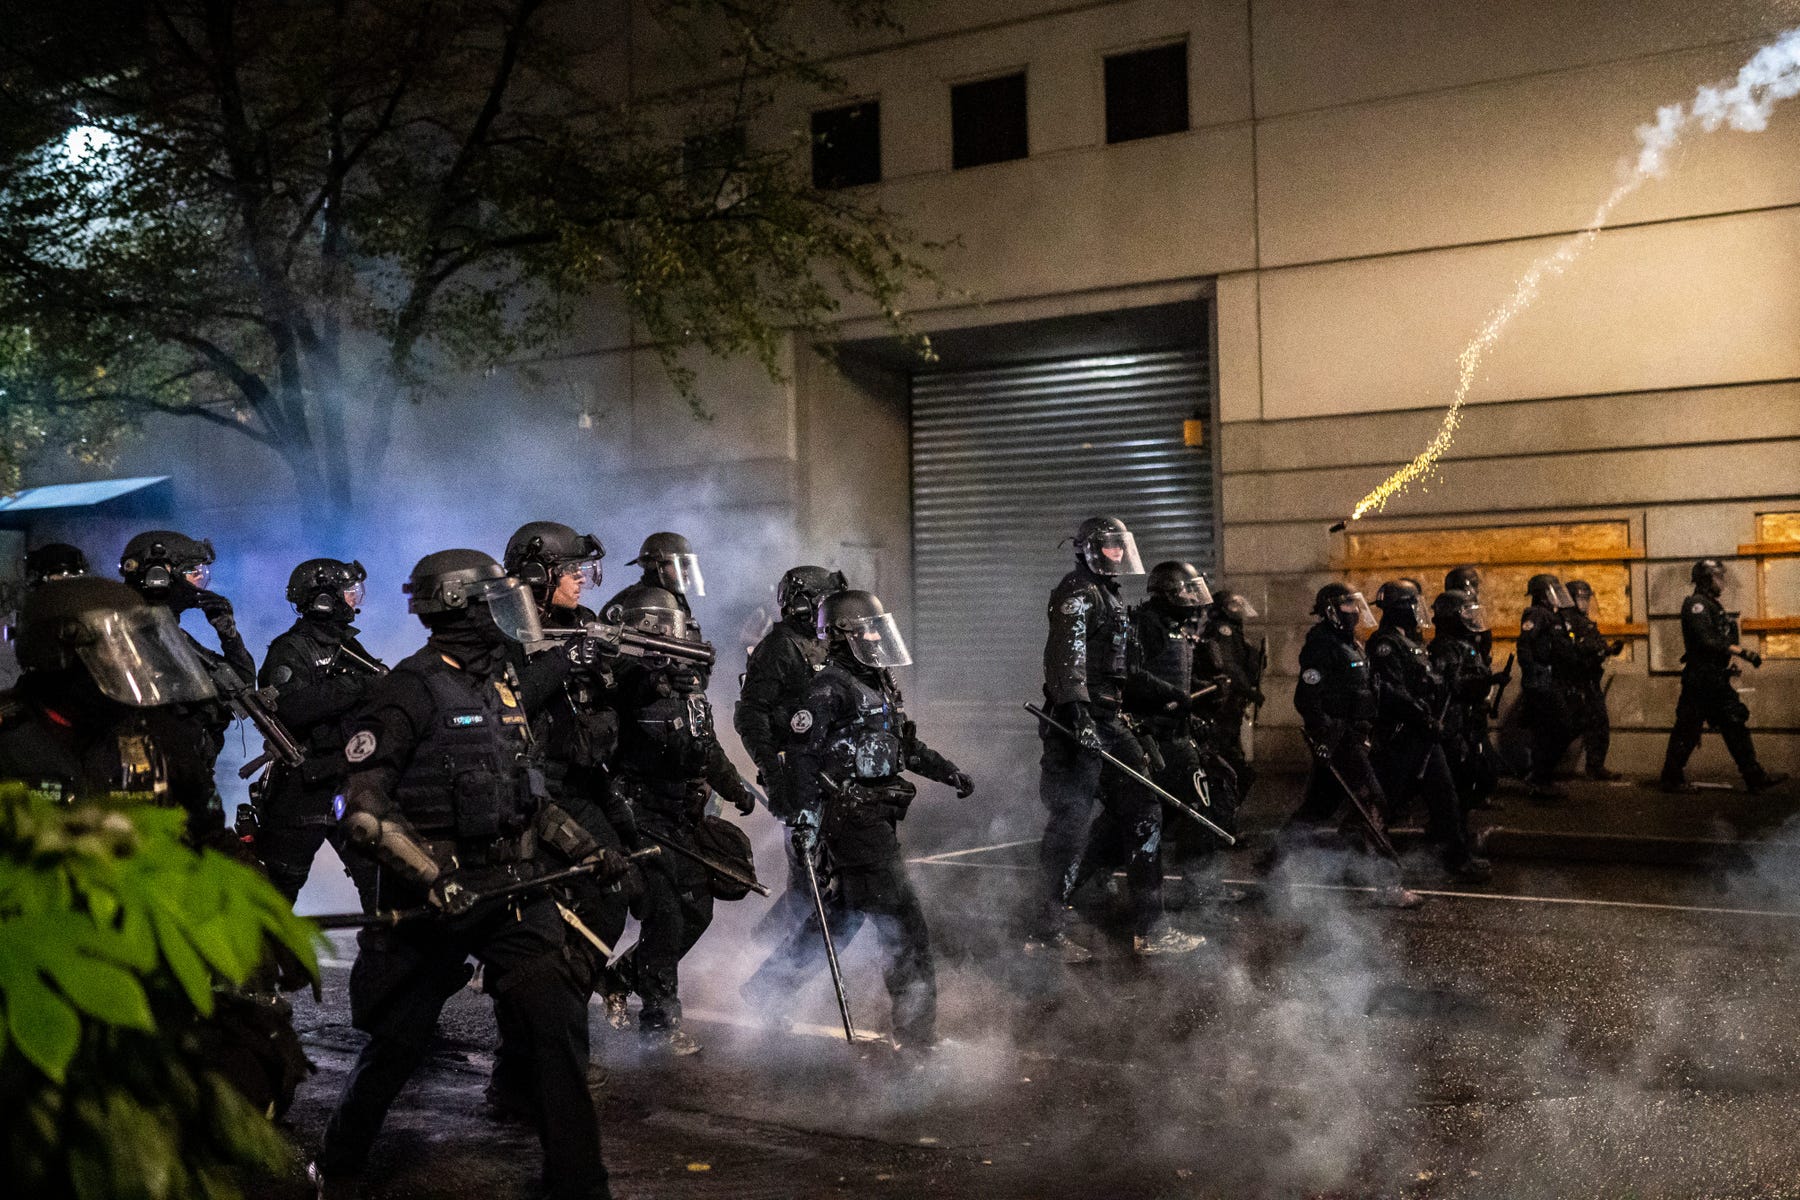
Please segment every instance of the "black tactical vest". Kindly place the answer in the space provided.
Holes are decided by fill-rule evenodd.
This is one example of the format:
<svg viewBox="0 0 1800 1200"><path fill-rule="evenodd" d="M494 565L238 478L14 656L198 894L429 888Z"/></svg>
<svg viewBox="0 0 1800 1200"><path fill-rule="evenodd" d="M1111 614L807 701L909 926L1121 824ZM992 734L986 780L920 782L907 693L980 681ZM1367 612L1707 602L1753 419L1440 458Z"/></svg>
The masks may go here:
<svg viewBox="0 0 1800 1200"><path fill-rule="evenodd" d="M832 730L827 744L831 762L844 769L846 777L862 780L881 780L898 776L905 767L900 714L898 708L884 691L848 672L843 672L855 701L855 711Z"/></svg>
<svg viewBox="0 0 1800 1200"><path fill-rule="evenodd" d="M622 715L620 766L633 772L667 780L692 780L704 777L710 748L715 739L713 714L699 673L682 667L669 667L662 670L662 678L667 680L669 695L653 694Z"/></svg>
<svg viewBox="0 0 1800 1200"><path fill-rule="evenodd" d="M524 711L513 688L505 683L479 679L447 666L418 672L432 694L432 726L418 744L396 787L396 801L421 834L429 838L488 840L520 834L534 817L539 802L528 761L529 738Z"/></svg>

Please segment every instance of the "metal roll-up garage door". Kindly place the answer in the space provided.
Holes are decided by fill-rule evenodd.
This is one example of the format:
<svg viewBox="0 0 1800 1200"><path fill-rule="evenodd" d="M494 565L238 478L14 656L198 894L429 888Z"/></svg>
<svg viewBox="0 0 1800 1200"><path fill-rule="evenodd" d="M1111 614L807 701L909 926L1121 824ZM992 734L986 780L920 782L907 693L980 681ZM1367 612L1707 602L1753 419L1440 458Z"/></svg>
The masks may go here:
<svg viewBox="0 0 1800 1200"><path fill-rule="evenodd" d="M1048 592L1073 563L1071 548L1059 545L1085 517L1101 513L1118 516L1134 531L1146 568L1163 559L1185 559L1208 571L1217 562L1210 426L1204 449L1184 445L1183 421L1199 414L1212 420L1210 361L1204 346L1164 351L1073 357L989 368L919 372L913 377L911 434L916 657L937 698L983 702L1034 698L1039 694ZM1124 584L1129 603L1141 599L1143 579L1133 577Z"/></svg>

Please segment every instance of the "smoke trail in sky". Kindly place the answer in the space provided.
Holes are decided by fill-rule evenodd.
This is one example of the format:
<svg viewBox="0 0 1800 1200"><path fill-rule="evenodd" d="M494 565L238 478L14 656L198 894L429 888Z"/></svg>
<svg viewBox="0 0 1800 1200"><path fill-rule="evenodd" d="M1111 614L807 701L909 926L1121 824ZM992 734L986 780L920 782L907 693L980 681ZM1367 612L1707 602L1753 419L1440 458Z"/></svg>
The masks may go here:
<svg viewBox="0 0 1800 1200"><path fill-rule="evenodd" d="M1638 128L1639 150L1634 164L1582 230L1530 265L1506 301L1496 308L1458 357L1458 384L1438 432L1422 452L1362 498L1352 512L1351 521L1382 508L1418 480L1434 475L1460 424L1463 408L1484 358L1514 318L1535 301L1545 281L1561 273L1591 246L1617 206L1648 180L1664 174L1670 153L1693 128L1710 133L1724 126L1749 133L1765 129L1775 104L1800 93L1800 28L1794 28L1759 50L1740 70L1735 80L1701 86L1690 103L1666 105L1658 110L1655 121Z"/></svg>

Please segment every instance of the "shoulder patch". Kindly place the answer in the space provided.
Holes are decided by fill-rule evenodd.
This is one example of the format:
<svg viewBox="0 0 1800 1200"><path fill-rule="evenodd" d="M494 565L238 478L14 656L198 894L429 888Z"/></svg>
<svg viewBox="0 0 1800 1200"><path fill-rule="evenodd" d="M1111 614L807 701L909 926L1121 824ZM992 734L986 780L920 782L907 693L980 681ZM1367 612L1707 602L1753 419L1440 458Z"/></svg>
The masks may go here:
<svg viewBox="0 0 1800 1200"><path fill-rule="evenodd" d="M1376 653L1383 656L1386 656L1392 653L1392 644L1386 641L1381 641L1376 648Z"/></svg>
<svg viewBox="0 0 1800 1200"><path fill-rule="evenodd" d="M1700 602L1697 601L1691 605L1689 611L1695 614L1701 614L1704 610L1704 605Z"/></svg>
<svg viewBox="0 0 1800 1200"><path fill-rule="evenodd" d="M1078 595L1065 599L1059 610L1066 615L1077 615L1086 611L1088 607L1088 603L1085 597Z"/></svg>
<svg viewBox="0 0 1800 1200"><path fill-rule="evenodd" d="M808 709L800 709L795 712L790 720L790 729L797 734L805 734L814 726L814 717Z"/></svg>
<svg viewBox="0 0 1800 1200"><path fill-rule="evenodd" d="M1536 627L1536 623L1534 619L1528 617L1522 621L1521 627L1523 631L1533 631Z"/></svg>
<svg viewBox="0 0 1800 1200"><path fill-rule="evenodd" d="M1311 685L1316 685L1322 682L1323 675L1317 668L1308 668L1302 672L1301 679L1304 684Z"/></svg>
<svg viewBox="0 0 1800 1200"><path fill-rule="evenodd" d="M371 757L376 751L377 741L375 734L367 729L358 732L350 738L345 747L345 758L351 762L361 762Z"/></svg>

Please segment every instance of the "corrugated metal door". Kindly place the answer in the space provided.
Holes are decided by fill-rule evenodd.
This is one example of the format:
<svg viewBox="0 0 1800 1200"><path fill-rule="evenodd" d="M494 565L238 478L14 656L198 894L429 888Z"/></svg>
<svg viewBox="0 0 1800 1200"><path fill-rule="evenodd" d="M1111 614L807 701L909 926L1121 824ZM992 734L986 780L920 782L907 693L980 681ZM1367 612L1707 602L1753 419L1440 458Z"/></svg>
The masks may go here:
<svg viewBox="0 0 1800 1200"><path fill-rule="evenodd" d="M1134 532L1147 568L1164 559L1183 559L1209 570L1216 560L1209 356L1203 347L1167 351L1060 359L992 368L919 372L912 383L912 480L916 658L937 699L1013 701L1039 696L1048 592L1074 562L1065 540L1083 518L1100 513L1121 517ZM1205 448L1185 446L1182 422L1200 412L1208 422ZM1129 602L1141 599L1143 580L1124 581Z"/></svg>

